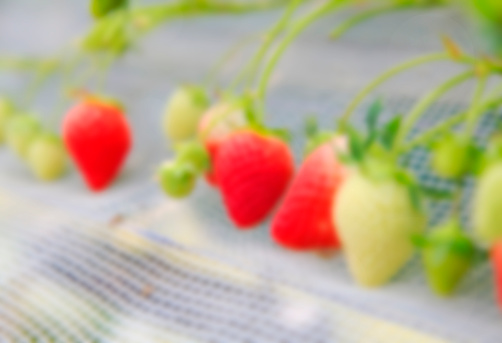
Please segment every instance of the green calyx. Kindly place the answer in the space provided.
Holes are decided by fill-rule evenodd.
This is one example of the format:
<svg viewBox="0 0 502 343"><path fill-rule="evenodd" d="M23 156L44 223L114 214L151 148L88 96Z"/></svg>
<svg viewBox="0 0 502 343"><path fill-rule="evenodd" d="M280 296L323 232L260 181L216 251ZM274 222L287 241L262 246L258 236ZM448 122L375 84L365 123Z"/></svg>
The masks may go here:
<svg viewBox="0 0 502 343"><path fill-rule="evenodd" d="M177 156L176 160L184 163L189 164L196 170L199 175L210 170L211 164L210 158L208 153L204 146L197 140L181 144L176 147Z"/></svg>
<svg viewBox="0 0 502 343"><path fill-rule="evenodd" d="M195 167L190 163L185 162L178 160L171 162L165 162L160 168L158 172L158 176L161 187L166 194L173 198L182 198L186 197L192 193L196 185L198 173Z"/></svg>
<svg viewBox="0 0 502 343"><path fill-rule="evenodd" d="M315 150L320 146L332 140L335 136L334 132L328 131L324 131L320 130L316 117L307 117L305 124L305 129L307 140L305 151L305 155L307 156Z"/></svg>

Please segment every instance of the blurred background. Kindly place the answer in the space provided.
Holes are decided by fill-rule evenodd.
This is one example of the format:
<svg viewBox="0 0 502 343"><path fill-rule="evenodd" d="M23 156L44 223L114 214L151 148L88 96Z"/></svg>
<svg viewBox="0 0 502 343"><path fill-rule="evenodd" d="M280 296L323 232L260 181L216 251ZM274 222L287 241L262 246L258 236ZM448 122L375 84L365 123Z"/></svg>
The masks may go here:
<svg viewBox="0 0 502 343"><path fill-rule="evenodd" d="M266 30L281 15L279 10L237 16L215 15L174 21L156 30L113 66L107 86L109 92L124 102L134 133L134 147L123 174L108 192L97 194L87 192L75 172L52 184L37 183L9 151L0 151L0 342L254 342L258 343L391 342L498 342L502 333L487 266L476 269L461 286L461 297L440 301L429 293L416 259L387 287L370 292L353 286L342 258L322 259L313 255L287 253L275 246L269 238L267 223L250 232L237 232L226 217L218 194L203 184L189 200L177 201L164 198L153 177L154 168L173 152L165 141L159 123L168 96L178 84L200 82L231 44ZM284 125L300 138L305 115L316 114L323 126L329 127L359 89L384 70L411 57L442 50L441 35L448 35L469 52L482 53L484 42L461 13L446 7L429 10L411 10L390 14L362 24L334 43L327 34L344 16L330 16L313 26L291 47L273 77L268 103L269 123ZM0 56L51 57L86 31L92 23L86 1L40 0L0 0ZM445 62L417 69L386 84L377 94L385 97L386 115L407 111L419 96L436 84L459 71L457 66ZM473 86L467 83L449 94L429 111L418 127L425 128L463 108ZM17 73L1 70L0 91L15 98L23 92L29 79ZM48 82L34 101L33 110L43 116L49 116L59 89L56 83ZM227 63L219 82L223 85L242 67L242 62L258 45L251 45ZM430 184L447 189L450 185L429 175L423 163L428 156L418 151L410 162ZM481 126L479 137L488 135L495 124L489 118ZM432 208L436 221L448 211L447 205ZM303 139L296 137L293 142L297 158L301 157Z"/></svg>

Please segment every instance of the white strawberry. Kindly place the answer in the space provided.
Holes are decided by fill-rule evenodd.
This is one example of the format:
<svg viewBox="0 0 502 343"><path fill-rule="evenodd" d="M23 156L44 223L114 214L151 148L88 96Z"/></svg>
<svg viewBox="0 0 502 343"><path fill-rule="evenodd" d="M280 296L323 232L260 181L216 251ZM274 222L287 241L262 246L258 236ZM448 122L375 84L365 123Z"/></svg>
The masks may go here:
<svg viewBox="0 0 502 343"><path fill-rule="evenodd" d="M169 138L172 143L179 143L186 140L195 138L200 119L209 106L209 100L204 90L193 86L185 86L178 89L171 97L166 108L162 121L162 124L165 135Z"/></svg>
<svg viewBox="0 0 502 343"><path fill-rule="evenodd" d="M344 183L334 203L332 214L345 251L351 273L359 284L369 287L374 287L384 284L402 268L410 258L413 252L412 236L424 231L426 223L425 217L413 204L407 187L391 178L386 178L382 180L373 180L356 170Z"/></svg>

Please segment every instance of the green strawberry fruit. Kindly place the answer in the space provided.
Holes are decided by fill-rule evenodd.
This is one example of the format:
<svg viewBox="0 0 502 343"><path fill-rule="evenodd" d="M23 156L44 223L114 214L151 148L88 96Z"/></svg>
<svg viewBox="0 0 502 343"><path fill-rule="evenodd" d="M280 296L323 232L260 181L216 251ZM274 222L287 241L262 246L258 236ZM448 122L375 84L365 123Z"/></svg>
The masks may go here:
<svg viewBox="0 0 502 343"><path fill-rule="evenodd" d="M475 232L480 239L490 243L494 243L502 238L502 163L500 162L491 166L482 174L475 192L473 206L473 224Z"/></svg>
<svg viewBox="0 0 502 343"><path fill-rule="evenodd" d="M459 283L471 268L477 255L477 250L472 240L463 233L461 226L458 220L454 219L446 222L434 229L431 234L423 238L423 244L422 244L423 253L422 257L429 285L432 290L437 294L441 296L447 296L452 294Z"/></svg>
<svg viewBox="0 0 502 343"><path fill-rule="evenodd" d="M90 8L92 14L95 18L99 18L103 17L116 10L121 8L125 8L128 6L129 0L91 0Z"/></svg>
<svg viewBox="0 0 502 343"><path fill-rule="evenodd" d="M432 158L432 168L439 176L447 178L457 179L463 176L469 169L470 147L470 142L458 136L450 135L440 141L434 148Z"/></svg>
<svg viewBox="0 0 502 343"><path fill-rule="evenodd" d="M426 222L425 216L414 206L407 187L390 178L384 179L378 182L358 172L354 172L345 182L333 203L332 217L337 227L351 272L357 282L365 287L374 287L382 285L391 279L406 263L410 258L414 250L411 239L412 235L422 233L425 228Z"/></svg>
<svg viewBox="0 0 502 343"><path fill-rule="evenodd" d="M13 103L7 98L0 98L0 143L4 143L5 141L5 133L7 124L10 119L14 116L15 112L15 107Z"/></svg>
<svg viewBox="0 0 502 343"><path fill-rule="evenodd" d="M197 171L197 172L202 173L208 171L210 168L211 163L209 154L205 147L202 143L197 140L196 140L181 144L177 147L178 159L180 161L192 164Z"/></svg>
<svg viewBox="0 0 502 343"><path fill-rule="evenodd" d="M169 101L163 117L162 124L164 132L171 142L178 143L195 137L200 120L202 116L208 108L210 102L208 97L204 90L200 88L192 86L186 86L178 89L171 97Z"/></svg>
<svg viewBox="0 0 502 343"><path fill-rule="evenodd" d="M23 158L27 157L28 149L32 141L41 131L41 125L35 116L25 114L15 116L8 121L6 129L6 141L8 146L18 155Z"/></svg>
<svg viewBox="0 0 502 343"><path fill-rule="evenodd" d="M192 164L177 160L178 161L166 162L160 168L158 174L161 186L166 194L174 198L183 198L191 194L195 187L198 173L196 169Z"/></svg>
<svg viewBox="0 0 502 343"><path fill-rule="evenodd" d="M27 161L29 166L37 178L43 181L51 181L60 178L67 170L67 154L61 138L54 134L44 133L34 138L29 147L27 157Z"/></svg>

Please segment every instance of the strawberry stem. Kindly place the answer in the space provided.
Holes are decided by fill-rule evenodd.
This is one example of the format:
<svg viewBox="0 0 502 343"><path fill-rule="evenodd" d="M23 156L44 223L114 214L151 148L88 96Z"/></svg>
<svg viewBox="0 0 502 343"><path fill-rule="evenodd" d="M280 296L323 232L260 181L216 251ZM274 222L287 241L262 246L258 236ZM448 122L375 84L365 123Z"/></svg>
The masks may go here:
<svg viewBox="0 0 502 343"><path fill-rule="evenodd" d="M468 114L467 112L461 112L445 120L423 133L416 137L410 142L406 144L400 149L399 154L404 154L417 147L427 143L434 138L439 134L450 128L463 122ZM481 105L478 113L483 113L488 110L498 107L502 105L502 99L499 94L502 92L502 86L500 92L493 92L493 96L490 96L488 100Z"/></svg>
<svg viewBox="0 0 502 343"><path fill-rule="evenodd" d="M413 107L397 134L393 149L395 154L399 155L399 149L410 130L412 129L416 122L432 104L447 92L456 86L466 81L475 75L473 69L460 74L448 80L427 94Z"/></svg>
<svg viewBox="0 0 502 343"><path fill-rule="evenodd" d="M467 119L465 127L464 134L466 138L470 138L473 136L479 116L483 113L483 106L482 102L483 94L485 90L486 86L486 76L481 76L476 87L471 104L470 108L467 115Z"/></svg>
<svg viewBox="0 0 502 343"><path fill-rule="evenodd" d="M258 114L260 118L264 118L265 108L265 98L270 78L281 57L290 45L300 34L312 24L322 17L348 4L348 0L331 0L321 6L320 6L294 24L294 25L272 55L262 74L259 84L257 97L258 101Z"/></svg>
<svg viewBox="0 0 502 343"><path fill-rule="evenodd" d="M296 10L303 2L303 0L293 0L287 8L280 20L266 33L264 42L253 58L235 79L230 88L234 88L244 80L246 79L250 84L254 81L253 77L258 74L259 67L273 43L286 28Z"/></svg>
<svg viewBox="0 0 502 343"><path fill-rule="evenodd" d="M425 6L422 4L411 1L407 2L402 2L387 4L380 6L364 11L361 13L353 16L345 21L333 30L330 34L330 38L334 40L338 39L342 36L348 31L359 24L371 19L375 18L381 14L388 13L394 11L402 10L414 7Z"/></svg>
<svg viewBox="0 0 502 343"><path fill-rule="evenodd" d="M449 54L442 52L440 53L436 53L419 57L403 63L388 70L381 74L356 95L343 114L340 120L341 127L343 127L349 120L355 110L363 101L367 96L382 84L391 78L399 74L422 64L439 61L448 60L450 59Z"/></svg>
<svg viewBox="0 0 502 343"><path fill-rule="evenodd" d="M252 34L238 41L232 45L222 57L218 59L211 69L207 74L204 83L208 89L216 87L218 82L218 77L222 72L225 67L233 60L238 53L248 45L259 38L259 36L255 34ZM234 86L229 87L234 89Z"/></svg>

